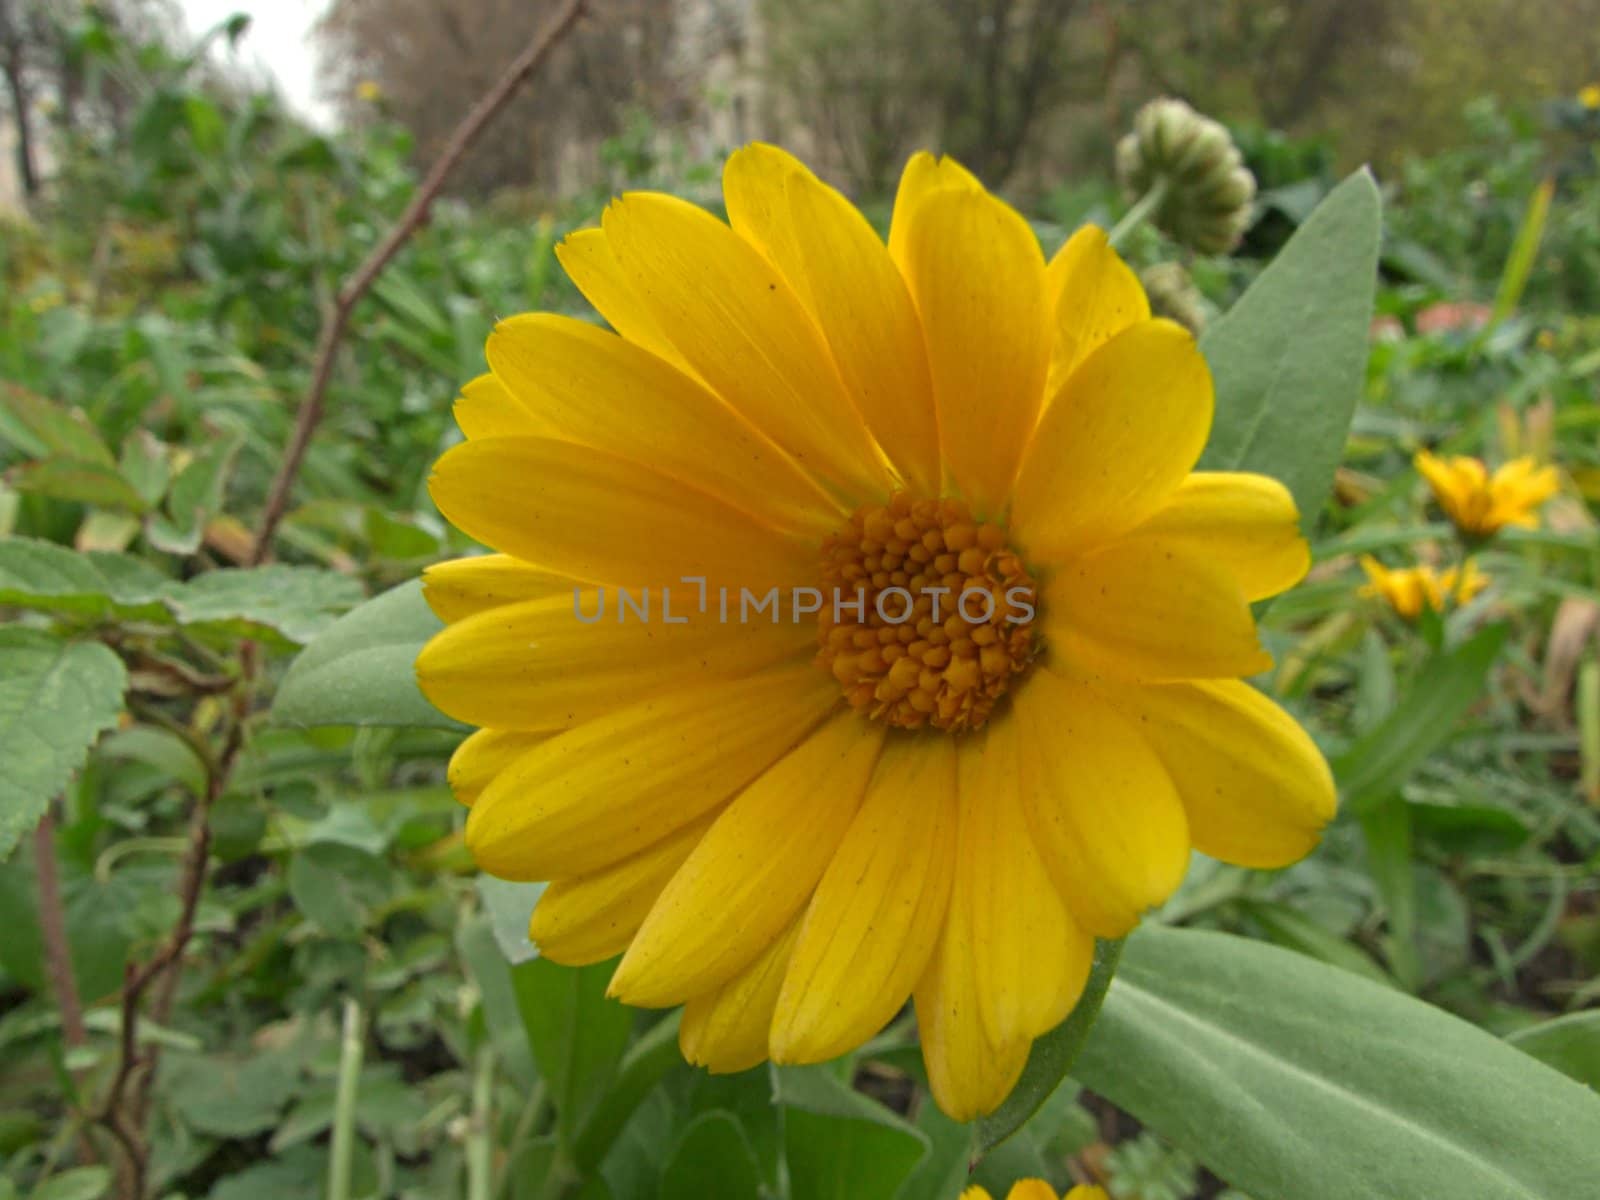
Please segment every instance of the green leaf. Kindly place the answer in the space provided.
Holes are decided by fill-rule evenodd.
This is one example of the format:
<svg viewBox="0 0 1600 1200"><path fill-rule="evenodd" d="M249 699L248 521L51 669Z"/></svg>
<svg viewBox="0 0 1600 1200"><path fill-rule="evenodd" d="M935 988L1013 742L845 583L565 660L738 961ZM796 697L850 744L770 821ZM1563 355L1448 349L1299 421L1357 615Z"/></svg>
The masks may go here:
<svg viewBox="0 0 1600 1200"><path fill-rule="evenodd" d="M420 581L409 581L357 607L311 641L287 672L274 702L273 715L280 722L303 726L338 725L417 726L458 730L464 727L435 710L422 695L415 681L414 660L428 639L444 627L422 599Z"/></svg>
<svg viewBox="0 0 1600 1200"><path fill-rule="evenodd" d="M95 619L116 618L161 621L169 616L163 602L177 584L144 561L126 555L103 552L79 553L50 542L24 538L0 538L0 605L77 615Z"/></svg>
<svg viewBox="0 0 1600 1200"><path fill-rule="evenodd" d="M500 951L508 963L513 965L528 961L538 956L538 950L529 937L529 925L532 912L544 892L546 884L508 881L481 873L477 880L477 889L491 920L494 937Z"/></svg>
<svg viewBox="0 0 1600 1200"><path fill-rule="evenodd" d="M1589 1010L1551 1019L1518 1031L1506 1039L1510 1044L1575 1080L1600 1092L1600 1010Z"/></svg>
<svg viewBox="0 0 1600 1200"><path fill-rule="evenodd" d="M1258 1200L1349 1200L1350 1196L1451 1197L1455 1200L1549 1200L1572 1195L1572 1181L1600 1177L1600 1097L1482 1031L1432 1006L1309 958L1249 940L1213 932L1147 927L1131 936L1098 1022L1074 1068L1075 1078L1197 1157L1219 1177Z"/></svg>
<svg viewBox="0 0 1600 1200"><path fill-rule="evenodd" d="M556 1112L563 1146L571 1146L587 1117L611 1085L628 1044L633 1019L629 1010L605 994L615 962L568 968L539 958L512 967L512 979L534 1059L547 1084Z"/></svg>
<svg viewBox="0 0 1600 1200"><path fill-rule="evenodd" d="M783 1106L784 1151L793 1196L816 1200L877 1200L892 1196L928 1152L928 1137L886 1108L840 1082L829 1066L772 1068L774 1102Z"/></svg>
<svg viewBox="0 0 1600 1200"><path fill-rule="evenodd" d="M92 423L81 410L67 408L10 383L0 384L0 436L13 443L26 454L33 458L59 457L108 466L114 465L112 455Z"/></svg>
<svg viewBox="0 0 1600 1200"><path fill-rule="evenodd" d="M455 936L456 949L469 977L477 987L485 1029L494 1049L496 1061L522 1089L531 1088L537 1077L507 962L497 946L487 918L475 914L460 925Z"/></svg>
<svg viewBox="0 0 1600 1200"><path fill-rule="evenodd" d="M66 1170L54 1175L32 1192L30 1200L97 1200L109 1191L112 1181L111 1169L101 1166L89 1166Z"/></svg>
<svg viewBox="0 0 1600 1200"><path fill-rule="evenodd" d="M390 869L384 861L352 846L334 842L320 842L309 845L294 855L288 871L288 890L297 907L312 921L326 932L339 936L356 936L365 927L372 909L386 898Z"/></svg>
<svg viewBox="0 0 1600 1200"><path fill-rule="evenodd" d="M1277 944L1365 977L1386 986L1393 986L1393 982L1385 972L1367 953L1290 905L1264 900L1239 900L1236 906L1256 923L1270 940Z"/></svg>
<svg viewBox="0 0 1600 1200"><path fill-rule="evenodd" d="M165 494L170 478L169 447L144 429L135 429L124 439L119 460L119 469L122 476L139 495L147 508L155 508Z"/></svg>
<svg viewBox="0 0 1600 1200"><path fill-rule="evenodd" d="M5 474L5 482L17 491L65 501L143 513L147 508L141 496L113 465L58 456L53 456L20 465Z"/></svg>
<svg viewBox="0 0 1600 1200"><path fill-rule="evenodd" d="M1079 1001L1063 1023L1034 1042L1022 1075L1010 1094L997 1110L976 1124L977 1145L985 1153L1014 1134L1042 1107L1071 1069L1098 1015L1121 955L1122 941L1097 941L1091 974Z"/></svg>
<svg viewBox="0 0 1600 1200"><path fill-rule="evenodd" d="M1537 257L1556 187L1555 177L1547 176L1535 187L1506 263L1496 294L1491 317L1483 332L1484 337L1496 325L1511 315L1519 303Z"/></svg>
<svg viewBox="0 0 1600 1200"><path fill-rule="evenodd" d="M8 855L22 837L32 831L52 798L64 789L74 771L84 764L89 748L101 733L115 724L122 710L127 680L125 668L114 653L100 643L63 641L34 629L0 627L0 764L0 860Z"/></svg>
<svg viewBox="0 0 1600 1200"><path fill-rule="evenodd" d="M659 1200L746 1200L759 1195L761 1188L760 1170L753 1150L739 1122L732 1114L722 1111L701 1114L687 1125L668 1158L660 1178Z"/></svg>
<svg viewBox="0 0 1600 1200"><path fill-rule="evenodd" d="M1408 990L1417 991L1422 975L1416 947L1417 911L1411 809L1401 797L1389 796L1370 806L1359 818L1367 849L1368 867L1385 905L1388 930L1386 951L1397 976Z"/></svg>
<svg viewBox="0 0 1600 1200"><path fill-rule="evenodd" d="M301 1059L295 1054L270 1052L246 1059L223 1056L173 1055L163 1059L163 1088L180 1116L195 1130L222 1137L243 1138L274 1128L285 1107L297 1091Z"/></svg>
<svg viewBox="0 0 1600 1200"><path fill-rule="evenodd" d="M163 860L129 862L103 881L96 878L88 864L65 852L69 840L58 837L58 874L65 915L70 960L80 995L88 1001L113 994L123 981L124 969L139 920L139 904L167 893L171 883L171 863ZM33 853L19 853L0 865L0 948L0 967L32 991L41 992L48 987L39 922Z"/></svg>
<svg viewBox="0 0 1600 1200"><path fill-rule="evenodd" d="M174 593L168 603L178 624L230 637L268 638L303 646L332 625L337 616L361 602L364 594L358 581L336 572L306 567L274 565L258 567L217 570L202 573Z"/></svg>
<svg viewBox="0 0 1600 1200"><path fill-rule="evenodd" d="M1349 809L1359 814L1384 797L1396 793L1416 767L1451 736L1458 721L1479 698L1488 673L1506 637L1507 627L1494 625L1454 648L1431 657L1395 709L1336 760L1333 766Z"/></svg>
<svg viewBox="0 0 1600 1200"><path fill-rule="evenodd" d="M243 439L236 435L223 440L194 456L174 478L167 496L166 513L153 515L146 527L146 536L151 545L166 552L183 555L194 553L199 547L207 520L222 509L228 476Z"/></svg>
<svg viewBox="0 0 1600 1200"><path fill-rule="evenodd" d="M1216 411L1210 441L1200 461L1200 469L1253 471L1273 476L1290 488L1307 531L1315 524L1339 463L1354 409L1363 389L1381 229L1379 193L1371 176L1365 169L1348 178L1328 195L1232 309L1203 335L1199 345L1212 369L1216 392Z"/></svg>
<svg viewBox="0 0 1600 1200"><path fill-rule="evenodd" d="M573 1157L580 1170L590 1171L602 1161L633 1113L671 1068L684 1065L677 1041L682 1010L677 1010L662 1018L630 1047L620 1063L615 1079L584 1124L576 1140Z"/></svg>
<svg viewBox="0 0 1600 1200"><path fill-rule="evenodd" d="M359 582L333 571L280 565L208 571L186 583L168 578L144 561L128 555L101 552L79 553L53 543L23 538L0 539L0 604L96 619L118 619L181 625L199 634L228 639L251 638L292 645L304 644L332 624L336 616L362 601Z"/></svg>

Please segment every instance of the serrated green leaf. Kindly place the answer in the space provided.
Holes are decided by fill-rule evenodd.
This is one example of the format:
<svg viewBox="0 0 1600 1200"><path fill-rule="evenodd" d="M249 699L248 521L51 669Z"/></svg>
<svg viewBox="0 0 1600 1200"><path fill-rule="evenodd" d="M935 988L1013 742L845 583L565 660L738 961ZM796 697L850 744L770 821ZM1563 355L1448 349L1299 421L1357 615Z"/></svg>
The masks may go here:
<svg viewBox="0 0 1600 1200"><path fill-rule="evenodd" d="M0 774L0 860L8 855L20 839L34 828L52 798L65 787L73 772L82 767L90 747L101 733L115 724L122 709L127 680L124 664L106 647L97 643L64 641L33 629L0 628L0 762L6 764Z"/></svg>
<svg viewBox="0 0 1600 1200"><path fill-rule="evenodd" d="M19 449L33 458L59 457L110 466L114 461L110 451L90 421L80 410L70 409L13 384L0 383L0 435L16 443Z"/></svg>
<svg viewBox="0 0 1600 1200"><path fill-rule="evenodd" d="M1600 1097L1481 1030L1419 1000L1300 955L1236 936L1147 926L1130 937L1098 1022L1074 1068L1074 1077L1196 1157L1218 1176L1258 1200L1349 1200L1351 1196L1450 1197L1460 1200L1550 1200L1571 1195L1574 1181L1600 1177Z"/></svg>
<svg viewBox="0 0 1600 1200"><path fill-rule="evenodd" d="M1090 977L1076 1006L1063 1023L1034 1042L1024 1072L1010 1094L997 1110L976 1124L977 1146L986 1153L1011 1136L1041 1108L1067 1075L1092 1028L1120 959L1122 941L1097 941Z"/></svg>
<svg viewBox="0 0 1600 1200"><path fill-rule="evenodd" d="M166 500L165 513L152 515L146 526L146 536L151 545L166 552L183 555L192 554L199 547L207 520L222 510L228 476L243 439L232 436L198 453L173 479Z"/></svg>
<svg viewBox="0 0 1600 1200"><path fill-rule="evenodd" d="M362 600L360 584L345 575L321 569L278 565L208 571L187 582L173 581L137 557L105 552L80 553L52 543L22 538L0 539L0 604L101 619L114 618L183 626L202 634L231 639L247 637L301 645L332 624L338 615Z"/></svg>
<svg viewBox="0 0 1600 1200"><path fill-rule="evenodd" d="M361 602L364 594L358 581L336 572L306 567L274 565L210 571L199 575L171 595L168 605L179 624L238 637L256 637L274 633L295 644L304 644L332 625L338 616Z"/></svg>
<svg viewBox="0 0 1600 1200"><path fill-rule="evenodd" d="M178 585L149 564L130 556L106 552L80 553L50 542L24 538L0 538L0 605L100 618L117 618L160 621L169 617L163 601Z"/></svg>
<svg viewBox="0 0 1600 1200"><path fill-rule="evenodd" d="M114 465L55 455L17 466L5 474L7 484L19 492L60 500L140 513L146 511L148 505Z"/></svg>
<svg viewBox="0 0 1600 1200"><path fill-rule="evenodd" d="M1370 174L1363 170L1348 178L1327 196L1236 304L1202 336L1199 346L1210 364L1216 388L1216 411L1210 441L1200 461L1200 469L1254 471L1278 478L1294 494L1304 530L1313 527L1329 491L1364 382L1381 230L1379 193Z"/></svg>
<svg viewBox="0 0 1600 1200"><path fill-rule="evenodd" d="M410 581L357 607L313 640L292 664L279 689L272 709L275 720L301 726L340 725L410 726L458 730L465 727L440 713L423 697L416 683L414 661L427 640L444 627L422 598L420 581Z"/></svg>

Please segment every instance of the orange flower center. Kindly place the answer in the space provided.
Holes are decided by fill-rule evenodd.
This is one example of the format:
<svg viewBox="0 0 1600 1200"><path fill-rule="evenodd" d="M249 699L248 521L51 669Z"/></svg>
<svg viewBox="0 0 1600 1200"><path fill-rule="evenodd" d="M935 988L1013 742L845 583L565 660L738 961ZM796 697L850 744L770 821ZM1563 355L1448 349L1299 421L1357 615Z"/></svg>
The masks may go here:
<svg viewBox="0 0 1600 1200"><path fill-rule="evenodd" d="M824 540L822 550L823 603L818 614L819 664L836 676L850 705L873 718L907 730L929 725L954 733L980 728L1011 685L1037 654L1037 586L1000 525L975 522L966 503L953 499L915 499L897 492L885 505L861 507L844 528Z"/></svg>

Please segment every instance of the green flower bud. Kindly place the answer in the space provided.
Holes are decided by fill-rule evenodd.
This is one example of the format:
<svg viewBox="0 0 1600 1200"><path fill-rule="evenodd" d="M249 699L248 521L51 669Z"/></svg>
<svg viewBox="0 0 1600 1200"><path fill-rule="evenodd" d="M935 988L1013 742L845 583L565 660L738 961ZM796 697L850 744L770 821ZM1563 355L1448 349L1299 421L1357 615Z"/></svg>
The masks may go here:
<svg viewBox="0 0 1600 1200"><path fill-rule="evenodd" d="M1132 132L1119 142L1115 160L1119 179L1131 198L1138 198L1159 187L1165 189L1153 215L1154 223L1175 240L1205 254L1227 253L1236 246L1251 217L1256 183L1224 126L1200 114L1181 100L1162 98L1146 104L1135 116Z"/></svg>

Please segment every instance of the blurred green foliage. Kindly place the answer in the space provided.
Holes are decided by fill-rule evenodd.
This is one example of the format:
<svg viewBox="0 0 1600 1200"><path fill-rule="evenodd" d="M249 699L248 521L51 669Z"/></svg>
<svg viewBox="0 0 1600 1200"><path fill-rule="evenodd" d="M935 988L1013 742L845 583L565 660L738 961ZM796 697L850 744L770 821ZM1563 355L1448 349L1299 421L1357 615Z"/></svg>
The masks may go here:
<svg viewBox="0 0 1600 1200"><path fill-rule="evenodd" d="M0 606L15 619L2 650L38 673L106 670L106 663L38 659L40 645L116 649L128 714L87 753L107 714L76 712L62 760L39 768L63 794L54 849L87 1041L69 1046L45 981L32 854L0 861L0 1194L102 1195L110 1176L72 1164L94 1103L117 1067L122 964L147 958L171 929L186 816L204 791L239 640L257 643L269 694L298 649L356 603L464 547L426 500L427 466L453 437L450 397L483 368L482 339L496 318L532 308L585 312L551 254L563 232L595 220L603 197L586 195L547 212L512 194L478 209L442 203L360 307L281 540L285 567L239 567L307 376L323 307L413 192L406 134L384 124L344 137L310 132L269 99L215 86L186 55L81 29L90 68L136 80L124 126L78 131L37 217L0 226ZM1430 999L1499 1036L1600 1002L1600 822L1594 713L1573 698L1597 665L1600 469L1600 175L1596 121L1563 101L1541 114L1474 105L1466 140L1391 177L1379 307L1364 397L1316 542L1313 575L1264 615L1280 665L1275 682L1339 767L1349 809L1308 861L1269 875L1199 861L1162 921L1247 934ZM150 1108L152 1194L235 1200L313 1193L325 1180L332 1130L355 1131L347 1195L504 1197L753 1195L848 1196L834 1162L874 1164L884 1196L950 1197L965 1174L968 1136L921 1099L918 1062L904 1022L842 1066L709 1078L680 1062L672 1019L625 1010L604 998L605 967L568 971L529 957L516 937L538 890L474 879L441 765L459 735L448 728L294 730L249 713L239 764L212 809L208 884L195 920L199 939L171 1011L140 1027L163 1061ZM1408 464L1424 445L1500 458L1531 452L1563 467L1564 489L1541 530L1506 537L1480 556L1496 587L1480 601L1412 628L1358 596L1352 556L1369 551L1397 562L1455 553ZM1070 1084L977 1171L996 1196L1024 1173L1064 1183L1087 1163L1125 1200L1216 1194L1193 1159ZM1332 147L1254 128L1240 140L1263 185L1258 223L1239 258L1192 261L1147 230L1128 249L1141 267L1180 260L1202 290L1202 318L1224 312L1335 182ZM615 186L646 184L704 197L717 165L665 145L642 114L604 152ZM1487 314L1536 186L1549 177L1556 192L1526 287L1505 320ZM1108 219L1119 204L1107 179L1061 188L1033 213L1049 247L1082 219ZM1535 1051L1594 1086L1593 1028L1571 1018ZM358 1002L358 1066L333 1015L344 998Z"/></svg>

